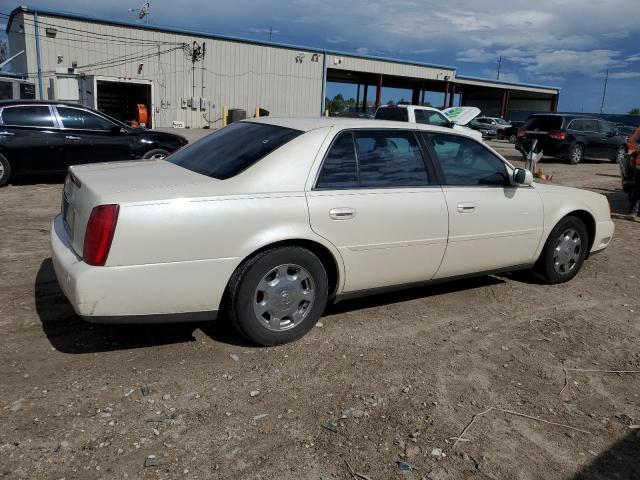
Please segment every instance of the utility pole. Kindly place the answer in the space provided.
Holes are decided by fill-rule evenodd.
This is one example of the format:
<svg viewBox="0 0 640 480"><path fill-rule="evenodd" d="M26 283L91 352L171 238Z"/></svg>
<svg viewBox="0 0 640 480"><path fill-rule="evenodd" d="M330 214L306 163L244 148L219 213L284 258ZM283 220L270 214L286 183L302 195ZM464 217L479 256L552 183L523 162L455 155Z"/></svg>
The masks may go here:
<svg viewBox="0 0 640 480"><path fill-rule="evenodd" d="M608 79L609 71L607 68L606 72L603 90L603 93L601 106L600 113L604 113L605 103L607 85Z"/></svg>
<svg viewBox="0 0 640 480"><path fill-rule="evenodd" d="M273 29L272 25L270 25L269 35L269 39L270 43L272 41L272 37Z"/></svg>
<svg viewBox="0 0 640 480"><path fill-rule="evenodd" d="M500 56L499 59L499 61L497 73L497 78L495 79L499 80L500 78L501 65L502 61L502 56Z"/></svg>

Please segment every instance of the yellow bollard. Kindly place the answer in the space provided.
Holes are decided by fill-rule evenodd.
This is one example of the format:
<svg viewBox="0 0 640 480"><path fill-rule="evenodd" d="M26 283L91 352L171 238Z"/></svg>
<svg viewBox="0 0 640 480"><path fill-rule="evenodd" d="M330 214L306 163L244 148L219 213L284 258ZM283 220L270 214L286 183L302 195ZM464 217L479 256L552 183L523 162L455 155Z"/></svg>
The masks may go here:
<svg viewBox="0 0 640 480"><path fill-rule="evenodd" d="M324 116L327 117L329 116L329 109L325 109Z"/></svg>
<svg viewBox="0 0 640 480"><path fill-rule="evenodd" d="M260 117L260 107L256 107L255 114L255 116L256 118Z"/></svg>
<svg viewBox="0 0 640 480"><path fill-rule="evenodd" d="M222 121L223 127L226 127L228 123L228 106L224 105L223 108Z"/></svg>

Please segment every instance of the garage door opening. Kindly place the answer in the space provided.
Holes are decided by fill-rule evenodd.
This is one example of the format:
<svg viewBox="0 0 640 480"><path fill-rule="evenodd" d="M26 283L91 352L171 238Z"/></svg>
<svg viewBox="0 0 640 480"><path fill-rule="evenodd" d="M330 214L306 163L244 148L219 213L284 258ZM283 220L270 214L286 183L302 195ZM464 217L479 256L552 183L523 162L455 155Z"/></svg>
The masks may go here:
<svg viewBox="0 0 640 480"><path fill-rule="evenodd" d="M100 111L134 127L140 127L153 128L153 113L152 109L153 87L152 81L117 78L91 76L85 78L83 92L85 96L82 103Z"/></svg>

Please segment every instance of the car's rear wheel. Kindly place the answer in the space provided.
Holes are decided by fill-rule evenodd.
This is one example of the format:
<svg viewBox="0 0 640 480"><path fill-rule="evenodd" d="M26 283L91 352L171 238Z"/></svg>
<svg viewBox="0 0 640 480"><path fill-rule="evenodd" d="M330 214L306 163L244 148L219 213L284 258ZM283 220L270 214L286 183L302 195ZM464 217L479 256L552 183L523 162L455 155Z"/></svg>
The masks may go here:
<svg viewBox="0 0 640 480"><path fill-rule="evenodd" d="M577 275L582 266L587 253L589 242L588 233L584 221L571 215L561 220L554 228L549 236L539 259L535 267L535 271L541 279L550 284L562 283L570 280Z"/></svg>
<svg viewBox="0 0 640 480"><path fill-rule="evenodd" d="M166 158L169 154L169 152L163 149L154 149L149 151L144 154L143 159L149 159L160 160Z"/></svg>
<svg viewBox="0 0 640 480"><path fill-rule="evenodd" d="M7 159L2 155L0 155L0 187L5 186L8 182L11 175L11 167Z"/></svg>
<svg viewBox="0 0 640 480"><path fill-rule="evenodd" d="M575 144L570 147L569 152L569 163L573 165L579 164L582 160L584 155L584 151L583 147L579 144Z"/></svg>
<svg viewBox="0 0 640 480"><path fill-rule="evenodd" d="M624 159L627 154L627 149L624 145L620 145L617 149L613 158L613 161L617 163L621 163Z"/></svg>
<svg viewBox="0 0 640 480"><path fill-rule="evenodd" d="M300 247L292 246L274 248L263 252L250 259L238 268L231 278L228 290L227 312L232 323L243 336L254 343L265 346L277 345L293 341L305 335L317 322L325 308L328 296L328 282L326 270L318 257L308 250Z"/></svg>

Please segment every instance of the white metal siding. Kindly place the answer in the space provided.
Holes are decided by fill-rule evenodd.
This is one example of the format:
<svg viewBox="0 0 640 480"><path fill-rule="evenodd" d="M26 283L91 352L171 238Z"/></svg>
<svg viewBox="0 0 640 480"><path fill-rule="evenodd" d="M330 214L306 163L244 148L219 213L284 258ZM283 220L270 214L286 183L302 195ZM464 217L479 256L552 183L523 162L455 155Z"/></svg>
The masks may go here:
<svg viewBox="0 0 640 480"><path fill-rule="evenodd" d="M221 126L223 106L246 109L248 116L253 116L256 107L261 107L278 116L319 116L322 84L322 55L316 63L311 61L311 53L282 48L185 35L48 16L39 13L40 47L45 89L58 67L70 68L73 62L77 62L77 72L82 74L147 79L154 82L155 97L153 101L157 126L170 126L173 120L183 120L187 126L200 127L206 125L203 114L217 127ZM195 40L199 44L206 43L206 58L195 64L195 96L197 100L202 96L210 101L209 108L205 111L181 108L181 98L192 98L192 63L182 49L158 55L158 51L164 51L183 43L191 46ZM33 74L37 71L33 30L33 13L26 13L27 70ZM123 59L120 65L87 66L119 58ZM46 27L57 27L56 39L45 35ZM304 60L300 63L295 60L297 53L305 53ZM205 67L203 96L201 77ZM139 63L143 64L142 74L138 74ZM144 42L167 42L160 45ZM58 64L58 55L63 57L62 63ZM169 105L162 109L163 99ZM18 23L19 14L14 20L14 25Z"/></svg>
<svg viewBox="0 0 640 480"><path fill-rule="evenodd" d="M452 81L456 70L443 68L423 66L405 63L370 59L345 55L337 55L329 54L327 57L327 68L354 71L375 73L384 75L408 77L423 79L442 80L448 75Z"/></svg>

